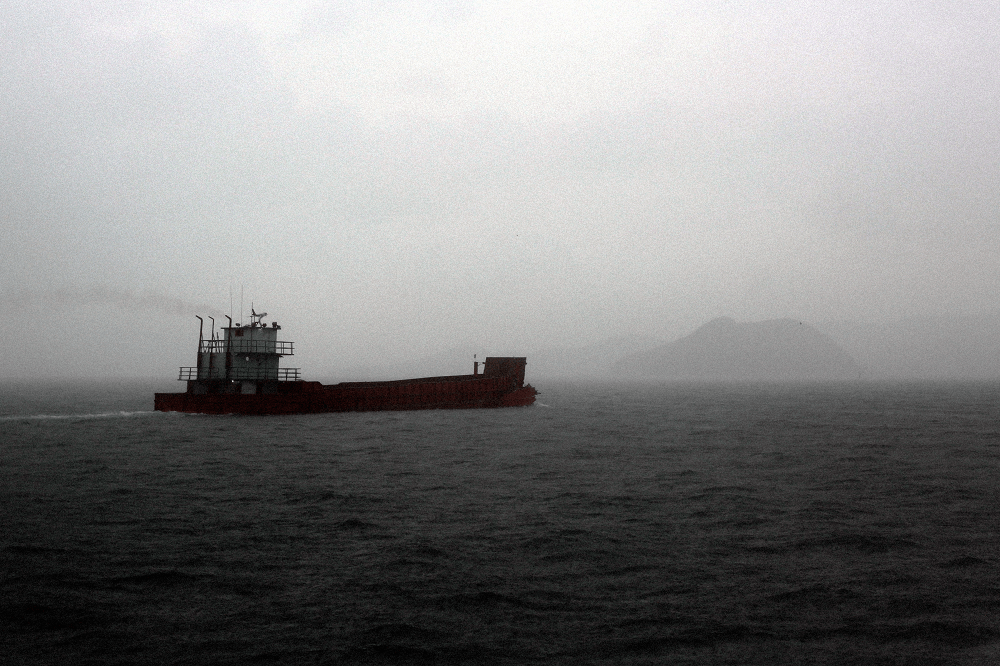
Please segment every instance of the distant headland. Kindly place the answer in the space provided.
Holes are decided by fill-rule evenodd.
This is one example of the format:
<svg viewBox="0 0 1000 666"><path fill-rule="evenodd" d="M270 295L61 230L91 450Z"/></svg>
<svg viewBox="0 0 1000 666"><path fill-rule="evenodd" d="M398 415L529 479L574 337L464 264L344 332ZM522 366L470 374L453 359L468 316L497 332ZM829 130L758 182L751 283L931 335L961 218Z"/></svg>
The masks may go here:
<svg viewBox="0 0 1000 666"><path fill-rule="evenodd" d="M793 319L777 319L759 322L740 323L728 317L721 317L708 322L689 335L673 342L623 357L613 367L614 374L621 377L705 381L817 381L858 379L864 375L864 369L850 355L829 337L807 324Z"/></svg>

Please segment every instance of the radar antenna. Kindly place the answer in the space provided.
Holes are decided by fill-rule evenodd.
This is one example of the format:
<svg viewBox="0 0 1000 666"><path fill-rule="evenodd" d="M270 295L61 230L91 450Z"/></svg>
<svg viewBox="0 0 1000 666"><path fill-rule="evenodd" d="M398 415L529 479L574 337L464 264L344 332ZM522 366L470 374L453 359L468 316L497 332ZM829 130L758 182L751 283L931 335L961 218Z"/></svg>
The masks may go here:
<svg viewBox="0 0 1000 666"><path fill-rule="evenodd" d="M253 306L251 309L251 318L256 321L252 321L254 326L262 326L261 320L268 315L264 312L259 314L254 311Z"/></svg>

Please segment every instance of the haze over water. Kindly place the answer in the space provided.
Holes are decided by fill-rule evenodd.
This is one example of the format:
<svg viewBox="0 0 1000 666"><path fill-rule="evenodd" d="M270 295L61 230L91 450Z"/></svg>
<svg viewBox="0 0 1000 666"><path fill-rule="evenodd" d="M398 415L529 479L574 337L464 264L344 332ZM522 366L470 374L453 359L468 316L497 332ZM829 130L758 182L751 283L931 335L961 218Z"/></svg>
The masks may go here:
<svg viewBox="0 0 1000 666"><path fill-rule="evenodd" d="M997 226L1000 138L1000 9L995 2L938 3L885 0L865 4L638 2L259 2L244 4L43 1L0 9L0 308L0 334L12 347L0 359L0 377L169 377L193 345L197 315L244 319L252 304L270 313L300 345L296 363L318 378L460 348L462 365L474 353L534 356L543 349L591 345L612 337L640 335L668 342L721 315L749 322L786 317L817 325L847 321L849 333L911 317L937 317L960 333L976 324L960 317L994 316L986 334L964 342L966 347L998 348L1000 234ZM917 361L928 346L910 339L912 357L897 365L912 376L928 376Z"/></svg>
<svg viewBox="0 0 1000 666"><path fill-rule="evenodd" d="M897 384L697 385L560 383L542 387L541 403L531 408L249 418L150 413L151 385L6 385L0 393L0 563L0 632L6 657L25 664L133 661L164 663L380 663L995 664L1000 644L1000 573L997 530L1000 387L992 384Z"/></svg>

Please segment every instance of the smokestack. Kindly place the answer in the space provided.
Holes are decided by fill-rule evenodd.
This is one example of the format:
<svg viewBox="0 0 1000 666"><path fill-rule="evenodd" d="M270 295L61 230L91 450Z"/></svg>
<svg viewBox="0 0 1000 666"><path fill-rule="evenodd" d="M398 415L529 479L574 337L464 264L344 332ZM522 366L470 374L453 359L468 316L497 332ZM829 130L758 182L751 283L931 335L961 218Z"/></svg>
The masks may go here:
<svg viewBox="0 0 1000 666"><path fill-rule="evenodd" d="M196 367L197 365L197 379L201 378L202 359L203 341L203 320L201 316L195 315L199 320L200 323L199 328L199 341Z"/></svg>

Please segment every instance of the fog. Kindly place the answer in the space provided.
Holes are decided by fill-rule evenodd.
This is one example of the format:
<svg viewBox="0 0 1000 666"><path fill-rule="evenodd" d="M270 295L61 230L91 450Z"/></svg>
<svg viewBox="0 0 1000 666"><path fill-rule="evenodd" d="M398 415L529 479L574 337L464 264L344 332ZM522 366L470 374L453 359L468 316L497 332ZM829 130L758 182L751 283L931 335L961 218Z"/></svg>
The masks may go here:
<svg viewBox="0 0 1000 666"><path fill-rule="evenodd" d="M8 350L0 359L0 378L174 376L178 365L193 365L200 313L203 317L264 311L297 346L291 365L311 379L441 354L457 355L464 369L473 353L530 355L541 350L593 347L613 338L673 340L722 315L746 322L787 317L830 326L857 343L866 331L911 321L996 321L1000 300L1000 7L994 2L755 3L549 2L72 2L43 0L0 7L0 330ZM1000 341L994 326L968 344Z"/></svg>

